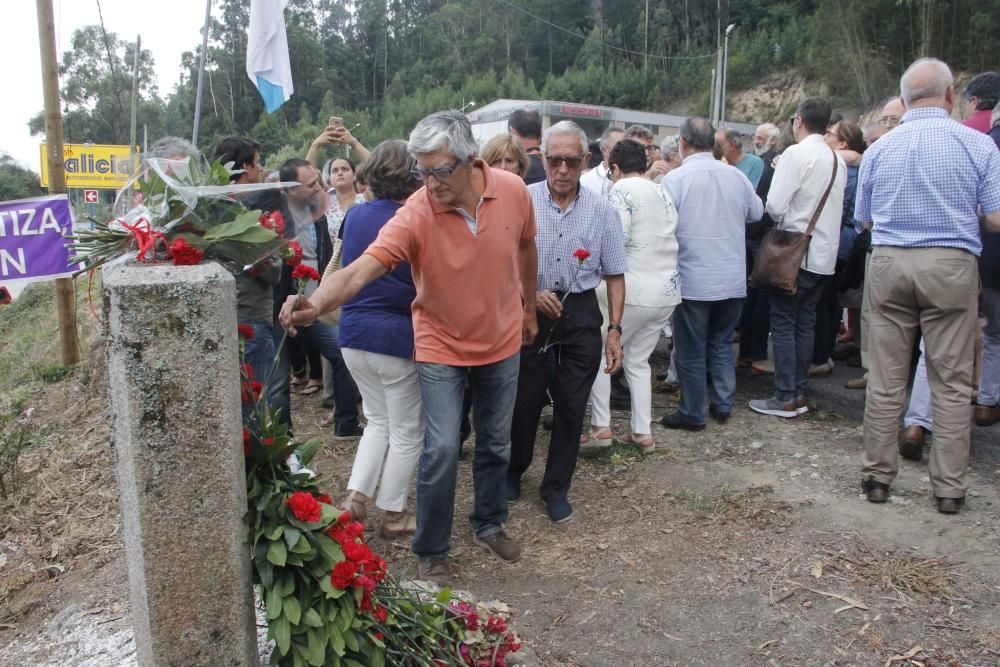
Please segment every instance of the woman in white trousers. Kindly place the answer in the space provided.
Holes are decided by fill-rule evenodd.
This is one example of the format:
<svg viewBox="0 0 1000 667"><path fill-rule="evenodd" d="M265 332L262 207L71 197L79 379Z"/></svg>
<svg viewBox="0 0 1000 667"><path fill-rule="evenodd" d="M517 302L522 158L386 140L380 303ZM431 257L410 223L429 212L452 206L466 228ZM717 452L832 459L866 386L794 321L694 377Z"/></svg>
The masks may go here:
<svg viewBox="0 0 1000 667"><path fill-rule="evenodd" d="M423 446L424 424L416 367L413 361L414 347L411 306L416 294L409 265L402 263L389 273L365 287L343 307L339 322L340 344L345 362L360 391L367 424L358 446L348 486L348 497L343 506L355 520L365 523L368 512L367 504L372 498L383 513L381 536L387 540L416 532L416 518L406 510L407 498ZM376 147L358 171L358 178L366 183L374 199L350 208L342 226L342 260L345 267L364 252L416 188L410 172L414 165L403 141L386 141Z"/></svg>
<svg viewBox="0 0 1000 667"><path fill-rule="evenodd" d="M623 439L632 442L648 453L656 448L651 432L651 374L649 358L657 343L661 332L681 298L677 264L678 247L676 237L677 213L670 196L662 186L645 178L647 159L644 147L631 139L617 142L609 155L609 178L614 184L609 192L609 200L619 213L623 226L628 264L621 340L624 352L623 368L631 393L631 433ZM591 430L581 438L584 448L608 446L612 440L610 405L610 376L599 372L591 391ZM606 291L598 290L599 299L607 319Z"/></svg>

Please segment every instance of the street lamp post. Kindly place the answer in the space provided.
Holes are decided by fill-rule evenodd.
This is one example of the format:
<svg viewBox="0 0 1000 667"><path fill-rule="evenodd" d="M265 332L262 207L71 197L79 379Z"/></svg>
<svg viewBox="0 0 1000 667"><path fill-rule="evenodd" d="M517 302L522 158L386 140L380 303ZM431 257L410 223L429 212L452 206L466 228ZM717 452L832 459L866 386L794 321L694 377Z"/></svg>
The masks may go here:
<svg viewBox="0 0 1000 667"><path fill-rule="evenodd" d="M724 47L723 56L721 93L719 103L719 124L725 121L725 102L727 82L728 58L728 44L729 36L735 28L737 24L730 24L725 31Z"/></svg>

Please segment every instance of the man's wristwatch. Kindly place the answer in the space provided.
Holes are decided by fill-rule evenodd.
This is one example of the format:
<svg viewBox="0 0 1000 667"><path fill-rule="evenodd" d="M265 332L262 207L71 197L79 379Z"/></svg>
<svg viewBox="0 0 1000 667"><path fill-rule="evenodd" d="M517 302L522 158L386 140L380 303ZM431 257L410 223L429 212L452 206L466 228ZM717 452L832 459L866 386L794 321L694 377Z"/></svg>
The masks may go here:
<svg viewBox="0 0 1000 667"><path fill-rule="evenodd" d="M622 327L620 323L609 323L607 327L608 332L613 331L618 331L620 334L622 331Z"/></svg>

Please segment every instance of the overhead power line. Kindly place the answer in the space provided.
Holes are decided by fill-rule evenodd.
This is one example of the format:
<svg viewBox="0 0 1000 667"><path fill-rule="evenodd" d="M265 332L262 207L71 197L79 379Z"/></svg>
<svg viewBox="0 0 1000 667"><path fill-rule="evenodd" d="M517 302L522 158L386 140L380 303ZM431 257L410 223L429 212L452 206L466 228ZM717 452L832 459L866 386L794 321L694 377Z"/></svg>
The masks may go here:
<svg viewBox="0 0 1000 667"><path fill-rule="evenodd" d="M688 56L666 56L636 51L599 41L598 44L606 48L627 54L646 58L650 58L667 61L676 60L693 60L716 57L716 53ZM507 0L499 0L500 3L518 11L540 22L558 30L583 40L587 40L587 36L583 35L578 32L566 28L537 15Z"/></svg>
<svg viewBox="0 0 1000 667"><path fill-rule="evenodd" d="M120 123L124 112L117 76L115 71L114 62L111 51L108 37L103 18L103 14L101 8L100 0L96 0L104 43L105 45L118 105L119 115L118 113ZM116 127L115 137L118 138Z"/></svg>

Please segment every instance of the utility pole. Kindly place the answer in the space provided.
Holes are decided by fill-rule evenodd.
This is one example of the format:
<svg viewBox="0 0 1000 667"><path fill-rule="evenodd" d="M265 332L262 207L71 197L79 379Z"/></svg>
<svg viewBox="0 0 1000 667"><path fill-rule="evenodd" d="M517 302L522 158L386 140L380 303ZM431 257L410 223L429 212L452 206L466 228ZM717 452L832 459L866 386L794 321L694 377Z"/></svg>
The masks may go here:
<svg viewBox="0 0 1000 667"><path fill-rule="evenodd" d="M137 157L135 153L135 149L137 138L137 119L139 68L139 55L141 51L141 35L137 35L134 57L131 102L130 135L129 151L130 159L130 168L133 174L138 166ZM132 200L133 188L130 184L127 200L130 204Z"/></svg>
<svg viewBox="0 0 1000 667"><path fill-rule="evenodd" d="M727 28L725 32L723 55L723 59L722 80L719 115L720 125L725 119L725 102L727 86L728 62L728 43L729 37L736 25L731 23Z"/></svg>
<svg viewBox="0 0 1000 667"><path fill-rule="evenodd" d="M196 96L193 125L192 144L197 148L198 140L201 108L203 89L203 82L205 71L205 63L209 30L211 18L211 10L212 0L206 0L206 12L203 30L203 37L202 48L200 56L199 73L196 92Z"/></svg>
<svg viewBox="0 0 1000 667"><path fill-rule="evenodd" d="M43 89L45 128L50 194L65 194L64 143L60 102L57 58L52 0L36 0ZM56 279L56 301L62 365L72 365L80 362L80 346L76 323L76 308L74 280L70 278Z"/></svg>

